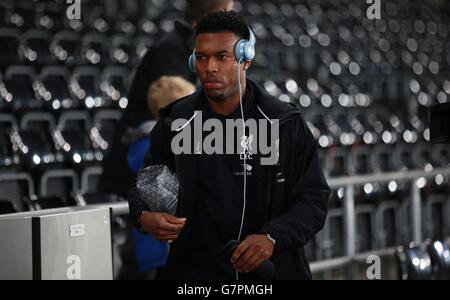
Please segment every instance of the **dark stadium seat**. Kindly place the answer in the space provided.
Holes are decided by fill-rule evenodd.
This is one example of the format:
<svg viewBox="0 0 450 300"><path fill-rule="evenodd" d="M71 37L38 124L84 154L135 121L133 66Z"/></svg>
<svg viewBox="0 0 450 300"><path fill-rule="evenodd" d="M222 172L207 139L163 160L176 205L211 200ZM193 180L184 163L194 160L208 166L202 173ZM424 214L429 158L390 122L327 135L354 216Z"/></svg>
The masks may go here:
<svg viewBox="0 0 450 300"><path fill-rule="evenodd" d="M82 165L92 162L100 158L94 154L91 141L88 134L89 131L92 127L92 121L88 113L83 111L70 111L62 113L59 119L57 128L54 133L60 138L56 142L56 148L62 148L67 161L70 162L73 168L80 169Z"/></svg>
<svg viewBox="0 0 450 300"><path fill-rule="evenodd" d="M50 45L51 35L48 31L32 29L26 32L23 36L23 42L19 48L19 52L25 62L42 65L54 63L53 62L54 57L50 54Z"/></svg>
<svg viewBox="0 0 450 300"><path fill-rule="evenodd" d="M19 159L17 155L14 151L11 142L10 136L13 130L18 128L17 122L14 116L10 115L0 114L0 169L19 165Z"/></svg>
<svg viewBox="0 0 450 300"><path fill-rule="evenodd" d="M81 191L77 194L75 198L79 205L83 206L91 204L97 204L113 202L117 200L115 196L111 194L101 193L103 192L98 192L97 187L99 179L103 171L103 168L98 166L94 167L89 167L83 170L81 174Z"/></svg>
<svg viewBox="0 0 450 300"><path fill-rule="evenodd" d="M415 163L413 155L414 151L412 146L408 144L400 143L395 146L394 151L394 160L396 167L397 170L413 170L415 165Z"/></svg>
<svg viewBox="0 0 450 300"><path fill-rule="evenodd" d="M8 11L6 17L6 24L9 26L18 28L22 30L26 30L29 29L34 28L35 24L35 11L33 3L27 2L22 2L17 4L13 9Z"/></svg>
<svg viewBox="0 0 450 300"><path fill-rule="evenodd" d="M53 112L55 112L79 108L80 104L80 100L71 96L68 86L69 71L66 67L58 66L49 66L44 68L43 68L39 76L38 97L42 98L43 106L43 110Z"/></svg>
<svg viewBox="0 0 450 300"><path fill-rule="evenodd" d="M375 168L373 163L372 150L369 146L364 146L366 145L359 146L359 145L354 147L351 151L351 154L352 168L355 174L370 174L374 173Z"/></svg>
<svg viewBox="0 0 450 300"><path fill-rule="evenodd" d="M376 245L375 248L380 249L397 246L399 242L398 236L399 232L399 221L398 212L399 206L398 202L392 201L385 201L378 204L376 208L375 215L375 241Z"/></svg>
<svg viewBox="0 0 450 300"><path fill-rule="evenodd" d="M347 165L349 167L350 159L350 155L349 151L342 147L335 147L327 150L327 168L329 169L330 175L336 177L341 176L348 175Z"/></svg>
<svg viewBox="0 0 450 300"><path fill-rule="evenodd" d="M102 92L108 107L114 108L125 109L128 104L128 98L127 98L129 82L129 70L124 67L115 66L106 68L105 68L101 75L100 84L100 88Z"/></svg>
<svg viewBox="0 0 450 300"><path fill-rule="evenodd" d="M443 240L446 236L446 230L450 224L449 225L448 210L448 192L443 194L439 194L430 192L423 192L423 206L422 210L423 220L423 230L425 238L429 238L435 240Z"/></svg>
<svg viewBox="0 0 450 300"><path fill-rule="evenodd" d="M14 164L14 160L13 158L14 156L9 133L2 130L0 132L0 168L7 167L8 167Z"/></svg>
<svg viewBox="0 0 450 300"><path fill-rule="evenodd" d="M93 126L90 132L90 136L93 146L96 151L100 151L101 153L106 154L110 147L112 143L113 138L116 127L120 119L121 115L120 111L109 110L104 111L100 111L96 113L93 119Z"/></svg>
<svg viewBox="0 0 450 300"><path fill-rule="evenodd" d="M327 220L324 227L323 232L319 236L322 238L318 241L319 247L320 257L323 259L335 257L340 257L345 255L345 243L341 243L345 238L344 217L344 213L342 207L337 209L331 209L328 211Z"/></svg>
<svg viewBox="0 0 450 300"><path fill-rule="evenodd" d="M97 167L89 167L83 170L81 174L81 192L84 194L97 192L97 186L99 178L103 171L102 167L95 166Z"/></svg>
<svg viewBox="0 0 450 300"><path fill-rule="evenodd" d="M16 213L17 211L14 207L12 203L9 201L1 200L0 198L0 215L5 214Z"/></svg>
<svg viewBox="0 0 450 300"><path fill-rule="evenodd" d="M5 94L4 100L6 101L4 109L7 111L21 114L27 111L39 109L41 104L39 100L36 99L34 90L33 89L33 84L36 78L35 70L31 67L23 66L10 66L6 71L4 75L3 81L5 89L4 96Z"/></svg>
<svg viewBox="0 0 450 300"><path fill-rule="evenodd" d="M81 53L79 48L80 37L78 33L70 31L61 31L56 33L52 42L50 46L50 49L56 61L69 66L78 65L82 64Z"/></svg>
<svg viewBox="0 0 450 300"><path fill-rule="evenodd" d="M380 173L383 172L391 172L395 170L396 170L396 166L394 162L394 158L392 152L394 147L383 144L378 144L374 146L372 155L374 160L374 165L375 171Z"/></svg>
<svg viewBox="0 0 450 300"><path fill-rule="evenodd" d="M57 152L54 145L52 134L56 124L54 118L51 114L39 112L41 113L28 113L22 117L19 130L12 133L11 138L13 146L17 149L22 165L31 172L35 172L62 161L62 157Z"/></svg>
<svg viewBox="0 0 450 300"><path fill-rule="evenodd" d="M105 100L101 93L99 81L100 80L99 75L100 77L99 70L95 67L79 67L75 68L69 81L69 88L73 96L82 102L85 108L89 110L105 106Z"/></svg>
<svg viewBox="0 0 450 300"><path fill-rule="evenodd" d="M89 30L96 33L105 34L110 34L114 32L114 26L116 20L112 19L112 20L107 17L104 12L101 8L95 6L91 7L85 15L85 22L86 26L85 30Z"/></svg>
<svg viewBox="0 0 450 300"><path fill-rule="evenodd" d="M18 134L13 134L12 138L14 146L24 145L18 149L20 149L19 155L21 156L21 160L24 164L24 166L30 169L35 165L46 164L48 160L48 162L53 162L54 158L54 153L52 147L52 143L49 137L46 133L32 129L26 130L20 130ZM46 158L44 161L44 157Z"/></svg>
<svg viewBox="0 0 450 300"><path fill-rule="evenodd" d="M375 248L375 235L376 231L375 226L375 205L371 204L367 204L365 205L357 205L355 210L356 218L356 248L355 246L357 252L364 252L369 251Z"/></svg>
<svg viewBox="0 0 450 300"><path fill-rule="evenodd" d="M135 54L133 50L133 40L129 36L125 35L115 35L111 37L109 51L110 59L113 64L122 65L133 65L136 59Z"/></svg>
<svg viewBox="0 0 450 300"><path fill-rule="evenodd" d="M36 27L40 29L47 30L51 32L55 32L62 29L64 25L63 20L60 16L65 14L67 7L61 1L58 3L52 1L48 1L36 6Z"/></svg>
<svg viewBox="0 0 450 300"><path fill-rule="evenodd" d="M19 55L18 53L20 42L19 43L20 32L18 29L2 27L0 29L0 45L3 45L0 48L0 65L4 66L12 64L15 64L19 62Z"/></svg>
<svg viewBox="0 0 450 300"><path fill-rule="evenodd" d="M82 46L81 47L82 59L86 64L97 65L103 65L109 63L108 46L108 42L106 36L101 34L93 33L89 33L84 35L81 41Z"/></svg>
<svg viewBox="0 0 450 300"><path fill-rule="evenodd" d="M75 206L76 204L74 197L79 190L79 180L77 174L72 169L53 169L45 172L41 177L39 184L38 203L41 202L45 206L49 205L65 206Z"/></svg>
<svg viewBox="0 0 450 300"><path fill-rule="evenodd" d="M11 203L11 205L5 205L10 208L13 207L15 211L20 212L29 210L28 202L35 194L35 186L32 177L28 174L11 170L12 171L0 171L0 190L1 200Z"/></svg>

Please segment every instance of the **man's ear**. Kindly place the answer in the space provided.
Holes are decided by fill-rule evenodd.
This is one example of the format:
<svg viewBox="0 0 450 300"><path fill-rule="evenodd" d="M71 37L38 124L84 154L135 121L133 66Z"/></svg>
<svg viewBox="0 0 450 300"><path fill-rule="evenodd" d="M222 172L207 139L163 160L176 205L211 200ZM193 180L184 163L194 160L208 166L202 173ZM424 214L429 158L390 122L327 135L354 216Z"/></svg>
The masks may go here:
<svg viewBox="0 0 450 300"><path fill-rule="evenodd" d="M243 66L244 64L243 68L245 71L249 69L252 63L251 61L249 62L244 62L244 63Z"/></svg>

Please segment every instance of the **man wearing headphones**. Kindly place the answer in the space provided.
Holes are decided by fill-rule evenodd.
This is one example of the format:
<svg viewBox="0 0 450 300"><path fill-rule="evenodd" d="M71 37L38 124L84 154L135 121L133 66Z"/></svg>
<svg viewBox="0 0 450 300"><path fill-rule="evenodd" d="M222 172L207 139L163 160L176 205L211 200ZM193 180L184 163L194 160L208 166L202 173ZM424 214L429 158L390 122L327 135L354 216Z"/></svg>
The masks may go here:
<svg viewBox="0 0 450 300"><path fill-rule="evenodd" d="M207 14L197 25L195 51L189 61L192 70L196 72L203 86L195 93L160 110L160 119L151 134L152 145L148 165L164 165L177 174L180 188L177 208L175 216L162 212L151 211L139 197L130 198L130 214L137 228L154 236L160 240L172 241L165 277L171 279L311 279L311 274L303 248L324 225L329 189L318 161L317 144L302 117L297 105L282 102L270 96L259 86L245 77L254 55L256 40L243 17L232 10ZM176 134L189 129L200 115L204 122L215 119L224 124L230 120L257 120L256 124L278 122L279 128L277 161L269 165L260 164L260 153L251 156L236 154L214 154L196 153L197 145L193 143L191 152L175 155L171 144ZM173 122L182 119L187 123L174 131ZM248 133L243 130L243 140L249 138ZM231 141L225 138L223 148ZM269 261L271 268L263 268ZM228 247L235 240L234 247Z"/></svg>
<svg viewBox="0 0 450 300"><path fill-rule="evenodd" d="M127 131L135 129L148 120L154 118L149 111L147 105L147 95L150 85L163 76L179 76L194 84L197 79L196 75L191 73L186 62L194 47L194 33L193 28L200 18L208 12L216 10L232 9L234 0L186 0L184 13L184 17L176 19L173 32L161 35L148 50L136 70L128 94L129 103L116 127L112 143L103 163L103 172L100 178L98 186L99 191L118 195L125 198L136 174L128 167L127 158L129 147L125 138ZM127 221L127 240L121 248L122 270L117 278L135 278L138 273L133 255L134 251L134 246L130 228Z"/></svg>

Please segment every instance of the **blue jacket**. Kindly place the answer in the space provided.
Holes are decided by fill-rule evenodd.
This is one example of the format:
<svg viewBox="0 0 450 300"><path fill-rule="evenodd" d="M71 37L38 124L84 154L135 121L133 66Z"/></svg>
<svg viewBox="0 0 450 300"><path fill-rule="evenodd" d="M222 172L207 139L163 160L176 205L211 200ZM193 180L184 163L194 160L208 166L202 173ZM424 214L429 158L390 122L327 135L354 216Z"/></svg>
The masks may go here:
<svg viewBox="0 0 450 300"><path fill-rule="evenodd" d="M134 229L133 234L135 242L135 250L140 272L146 272L146 271L164 266L166 263L168 251L168 244L157 240L151 236ZM144 164L145 158L149 150L150 144L149 137L145 136L130 145L127 157L128 165L133 173L138 173L142 168Z"/></svg>

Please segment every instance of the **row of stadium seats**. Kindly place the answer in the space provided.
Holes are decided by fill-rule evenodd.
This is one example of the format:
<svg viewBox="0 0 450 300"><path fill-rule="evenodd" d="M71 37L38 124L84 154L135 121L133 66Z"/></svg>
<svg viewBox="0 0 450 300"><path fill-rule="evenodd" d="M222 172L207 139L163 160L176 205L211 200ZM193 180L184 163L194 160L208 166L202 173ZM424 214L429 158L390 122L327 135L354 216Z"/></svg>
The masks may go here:
<svg viewBox="0 0 450 300"><path fill-rule="evenodd" d="M119 33L130 35L142 33L143 34L154 34L159 31L170 30L173 26L173 16L178 14L184 7L184 1L176 1L172 3L164 1L130 1L126 3L117 0L101 1L90 0L88 1L81 1L82 20L69 20L66 16L66 12L70 5L64 0L41 1L37 0L2 0L0 3L0 26L6 26L19 29L23 31L31 29L42 29L53 33L62 30L68 30L78 32L87 32L87 31L110 34ZM115 13L118 9L121 13Z"/></svg>
<svg viewBox="0 0 450 300"><path fill-rule="evenodd" d="M326 94L322 95L320 102L312 100L307 94L300 92L298 87L299 83L292 79L286 79L284 92L272 81L263 80L258 82L270 93L285 101L296 102L303 107L305 117L321 147L327 148L336 145L346 146L361 143L371 145L379 143L386 144L413 144L417 142L427 142L429 138L428 120L424 112L421 116L392 113L380 103L372 104L364 94L354 96L347 94L341 94L337 97ZM102 71L95 67L76 67L71 74L68 68L60 66L45 66L38 75L33 67L27 66L9 66L0 78L0 112L20 115L29 111L58 112L66 110L81 109L115 108L124 109L128 104L127 93L129 78L129 69L121 67L107 67Z"/></svg>
<svg viewBox="0 0 450 300"><path fill-rule="evenodd" d="M69 110L56 115L40 111L24 113L21 117L10 114L0 114L0 143L2 147L0 165L4 167L22 165L34 166L34 161L52 163L56 161L63 162L64 158L57 159L57 153L62 153L72 161L76 152L82 157L80 161L91 160L98 156L91 154L99 152L99 157L103 157L109 148L116 124L120 118L121 112L117 110L100 110L92 114L87 111ZM323 169L328 177L334 177L358 174L367 174L421 169L428 171L436 168L449 166L450 162L450 149L444 145L431 145L427 142L409 143L401 142L392 144L388 143L366 144L358 141L353 144L341 144L337 146L322 145L319 136L319 154ZM39 160L33 156L38 154ZM46 155L51 155L51 159ZM44 161L43 157L47 157Z"/></svg>
<svg viewBox="0 0 450 300"><path fill-rule="evenodd" d="M87 111L73 111L62 113L57 122L52 114L44 113L27 113L20 120L20 125L14 116L0 114L0 168L17 168L39 173L40 169L45 169L60 165L77 169L84 165L102 161L111 143L116 125L121 116L119 111L104 110L96 113L92 118Z"/></svg>
<svg viewBox="0 0 450 300"><path fill-rule="evenodd" d="M102 171L102 167L88 167L77 173L70 169L54 169L45 171L40 177L39 181L34 180L31 174L19 172L0 173L0 214L4 214L17 212L73 206L84 206L88 204L93 204L111 202L119 200L115 197L97 192L96 184Z"/></svg>
<svg viewBox="0 0 450 300"><path fill-rule="evenodd" d="M37 74L35 68L28 66L9 66L2 77L0 72L0 113L11 113L15 115L20 115L28 111L57 112L65 110L84 109L89 110L101 108L108 108L125 109L128 104L127 94L130 71L128 68L111 66L101 70L95 67L78 67L72 70L62 66L46 66Z"/></svg>
<svg viewBox="0 0 450 300"><path fill-rule="evenodd" d="M390 112L404 108L403 114L397 117L404 118L403 122L409 122L408 126L423 127L426 123L426 108L441 101L445 102L450 91L450 81L443 78L435 77L429 80L425 77L418 79L407 79L395 77L384 78L374 82L367 80L353 79L343 76L338 80L332 80L325 85L321 84L313 78L309 78L306 82L280 74L278 79L269 80L262 75L266 73L255 70L250 73L250 77L262 85L268 93L283 101L297 103L308 112L315 115L321 115L334 108L375 108L376 112L371 112L378 118L383 118L384 123L393 122ZM94 66L86 67L72 67L45 65L39 68L25 65L8 65L0 75L0 81L4 84L0 100L12 101L7 99L8 91L8 81L15 77L24 82L19 84L24 85L26 90L31 90L34 82L44 80L48 77L55 77L64 86L68 86L74 81L83 81L83 77L95 77L94 80L88 78L84 81L92 81L92 92L92 96L101 95L102 85L105 86L109 81L120 92L122 97L126 93L130 77L130 69L122 66L111 66L103 68ZM419 119L422 123L416 121L415 115L420 112ZM70 96L80 98L78 95L67 93L66 97ZM70 86L73 93L79 86ZM390 106L386 107L384 101L389 101ZM361 123L361 116L351 116L358 119ZM107 93L105 96L113 97ZM376 121L368 119L373 123ZM29 97L33 96L32 92Z"/></svg>
<svg viewBox="0 0 450 300"><path fill-rule="evenodd" d="M18 29L7 27L0 27L0 43L7 46L0 49L0 65L26 63L36 65L47 65L56 64L72 66L75 65L124 65L135 66L145 53L148 47L152 45L152 40L151 36L140 36L133 38L125 34L118 34L110 36L106 34L94 33L93 32L82 35L69 30L64 31L60 31L54 34L45 30L32 29L22 34Z"/></svg>

